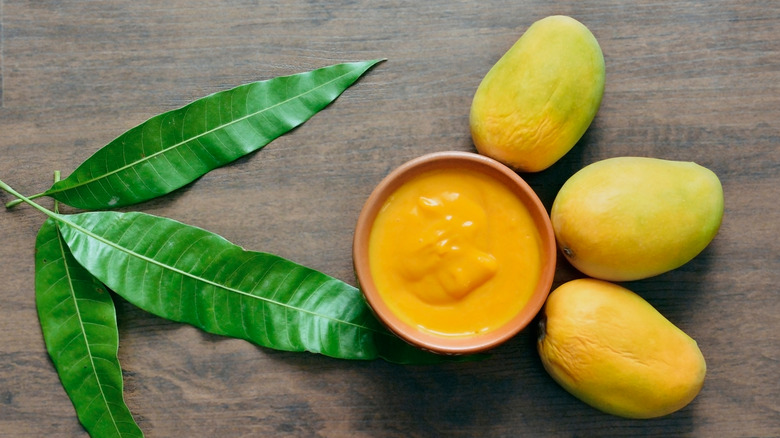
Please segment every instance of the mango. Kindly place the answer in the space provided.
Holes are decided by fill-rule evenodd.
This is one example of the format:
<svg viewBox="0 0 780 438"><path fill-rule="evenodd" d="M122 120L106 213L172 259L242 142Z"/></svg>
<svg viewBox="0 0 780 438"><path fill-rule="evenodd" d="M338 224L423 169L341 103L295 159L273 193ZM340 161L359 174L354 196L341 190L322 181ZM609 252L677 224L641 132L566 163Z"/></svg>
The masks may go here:
<svg viewBox="0 0 780 438"><path fill-rule="evenodd" d="M537 347L544 367L556 382L577 398L597 409L616 416L641 419L659 417L672 413L688 405L701 390L706 372L705 360L696 342L662 315L639 295L618 285L597 279L583 278L564 283L550 294L543 310Z"/></svg>
<svg viewBox="0 0 780 438"><path fill-rule="evenodd" d="M711 171L695 163L640 157L618 157L604 160L588 165L577 172L564 183L555 198L550 213L557 244L565 257L574 267L588 276L611 281L628 281L646 278L678 268L695 257L713 240L721 225L724 208L723 189L717 176Z"/></svg>
<svg viewBox="0 0 780 438"><path fill-rule="evenodd" d="M475 146L480 153L495 159L519 171L534 172L546 169L568 152L580 139L592 122L600 106L605 86L605 64L601 49L594 35L580 22L568 16L550 16L535 22L496 63L483 78L474 95L470 112L470 129Z"/></svg>

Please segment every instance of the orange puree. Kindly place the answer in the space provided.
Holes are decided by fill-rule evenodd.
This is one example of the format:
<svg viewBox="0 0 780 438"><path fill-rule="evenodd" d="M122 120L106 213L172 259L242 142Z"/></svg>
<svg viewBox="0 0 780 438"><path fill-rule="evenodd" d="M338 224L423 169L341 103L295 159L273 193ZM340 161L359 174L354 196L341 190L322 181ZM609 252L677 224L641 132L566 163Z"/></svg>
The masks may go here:
<svg viewBox="0 0 780 438"><path fill-rule="evenodd" d="M485 333L506 323L527 303L540 277L542 252L540 236L526 207L503 184L480 172L467 169L438 169L419 175L396 190L383 205L372 227L369 240L369 266L378 292L391 311L406 323L424 331L444 336L467 336Z"/></svg>

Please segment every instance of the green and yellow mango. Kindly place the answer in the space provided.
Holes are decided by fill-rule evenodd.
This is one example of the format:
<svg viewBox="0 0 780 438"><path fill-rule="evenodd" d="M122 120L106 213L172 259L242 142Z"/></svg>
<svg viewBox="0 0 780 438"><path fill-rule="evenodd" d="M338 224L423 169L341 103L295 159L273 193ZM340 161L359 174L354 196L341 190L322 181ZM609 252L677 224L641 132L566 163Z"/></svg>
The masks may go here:
<svg viewBox="0 0 780 438"><path fill-rule="evenodd" d="M586 26L571 17L558 15L544 18L532 24L510 49L502 56L481 81L473 98L470 114L470 129L473 141L478 151L520 171L535 172L546 169L568 152L583 135L596 115L602 99L605 83L605 64L601 49L596 39Z"/></svg>
<svg viewBox="0 0 780 438"><path fill-rule="evenodd" d="M717 176L711 171L695 163L642 157L617 157L596 162L583 168L568 179L559 191L551 208L551 219L558 246L568 261L576 268L588 276L611 281L630 281L646 278L678 268L698 255L715 237L721 224L724 208L723 189Z"/></svg>

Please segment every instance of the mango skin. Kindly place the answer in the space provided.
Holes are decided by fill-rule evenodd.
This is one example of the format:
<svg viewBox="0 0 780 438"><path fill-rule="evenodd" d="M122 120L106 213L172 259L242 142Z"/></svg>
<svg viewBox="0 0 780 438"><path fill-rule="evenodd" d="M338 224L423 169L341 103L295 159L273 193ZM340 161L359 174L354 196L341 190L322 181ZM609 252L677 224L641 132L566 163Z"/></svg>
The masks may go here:
<svg viewBox="0 0 780 438"><path fill-rule="evenodd" d="M694 163L641 157L618 157L600 161L586 166L567 180L558 193L551 208L551 219L558 245L567 260L576 268L588 276L613 281L630 281L650 277L678 268L695 257L713 240L721 225L724 208L723 190L719 179L712 171Z"/></svg>
<svg viewBox="0 0 780 438"><path fill-rule="evenodd" d="M643 419L664 416L683 408L695 398L702 388L706 372L705 360L696 342L668 320L637 294L618 285L600 280L585 278L564 283L551 293L544 307L537 346L544 367L557 383L573 395L593 407L609 414L628 418Z"/></svg>
<svg viewBox="0 0 780 438"><path fill-rule="evenodd" d="M550 16L533 23L527 30L487 73L476 90L470 112L470 129L475 146L480 153L495 159L519 171L534 172L546 169L568 152L582 136L593 120L601 103L605 84L605 64L601 49L595 37L583 24L568 16Z"/></svg>

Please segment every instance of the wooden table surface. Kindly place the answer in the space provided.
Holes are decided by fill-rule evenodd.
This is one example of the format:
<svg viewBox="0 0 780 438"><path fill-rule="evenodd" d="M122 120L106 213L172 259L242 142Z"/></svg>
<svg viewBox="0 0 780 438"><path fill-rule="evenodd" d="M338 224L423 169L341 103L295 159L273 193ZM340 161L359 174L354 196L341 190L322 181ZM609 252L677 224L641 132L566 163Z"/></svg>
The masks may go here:
<svg viewBox="0 0 780 438"><path fill-rule="evenodd" d="M156 214L208 229L248 249L274 253L355 284L351 256L352 231L366 196L391 169L410 159L436 150L474 151L467 124L471 97L484 74L533 21L555 13L573 16L588 26L601 44L606 60L607 84L600 112L580 143L555 166L540 174L523 174L549 208L557 190L571 174L588 163L610 157L632 155L694 161L716 172L725 190L725 217L719 234L706 250L683 268L629 285L697 341L707 360L708 372L702 392L687 408L656 420L627 420L600 413L569 395L544 372L534 348L535 331L530 327L478 363L417 366L338 360L311 354L273 351L157 318L116 297L127 404L147 437L328 436L402 437L457 436L639 436L780 437L780 300L780 176L780 3L773 0L593 1L298 1L108 1L0 0L0 179L28 195L48 188L55 168L66 175L91 154L124 131L161 112L177 108L204 95L244 83L348 61L387 58L312 120L256 153L214 171L169 196L124 209ZM44 216L27 206L0 212L0 429L2 437L86 437L46 352L34 303L34 241ZM556 272L555 285L580 275L562 260ZM3 192L0 203L13 199Z"/></svg>

